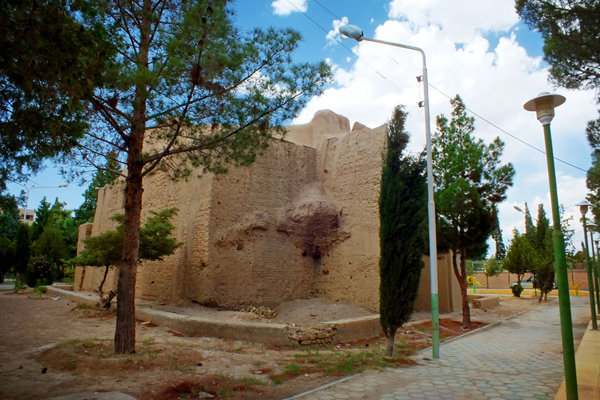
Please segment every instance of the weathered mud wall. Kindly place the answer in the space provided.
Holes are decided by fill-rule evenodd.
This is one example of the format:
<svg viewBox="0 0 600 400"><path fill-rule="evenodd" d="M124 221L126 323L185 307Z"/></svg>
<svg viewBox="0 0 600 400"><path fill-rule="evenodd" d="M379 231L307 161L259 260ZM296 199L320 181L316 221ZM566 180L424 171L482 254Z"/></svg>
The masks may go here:
<svg viewBox="0 0 600 400"><path fill-rule="evenodd" d="M199 174L184 182L175 182L162 172L145 178L142 219L152 210L176 207L180 210L174 220L176 239L184 244L174 253L162 261L142 262L138 269L136 297L174 303L191 301L230 308L238 308L244 305L275 305L288 300L317 296L349 302L377 312L379 291L379 226L378 197L385 139L385 125L373 130L356 123L351 131L347 119L330 111L319 111L310 124L290 127L285 140L275 139L252 166L244 168L233 168L225 175ZM81 241L87 234L96 235L115 226L109 217L122 210L123 183L100 190L94 224L80 230ZM77 268L75 290L96 290L102 275L100 268ZM116 288L117 273L112 270L104 290Z"/></svg>

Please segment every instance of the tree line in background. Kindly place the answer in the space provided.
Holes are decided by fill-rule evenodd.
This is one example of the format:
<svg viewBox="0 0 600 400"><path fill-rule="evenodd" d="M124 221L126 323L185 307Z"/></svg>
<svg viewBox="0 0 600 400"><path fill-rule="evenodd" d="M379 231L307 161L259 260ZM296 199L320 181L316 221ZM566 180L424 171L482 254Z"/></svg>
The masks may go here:
<svg viewBox="0 0 600 400"><path fill-rule="evenodd" d="M56 199L52 205L44 197L37 208L35 214L35 219L31 225L24 222L20 216L16 199L5 199L0 216L0 280L3 281L5 273L12 272L15 276L18 285L25 284L31 287L51 284L55 279L72 278L73 271L68 267L73 264L70 260L76 256L79 224L93 221L96 205L98 189L113 182L117 175L104 169L97 171L83 195L84 200L78 209L71 211L65 209L65 204L61 203Z"/></svg>

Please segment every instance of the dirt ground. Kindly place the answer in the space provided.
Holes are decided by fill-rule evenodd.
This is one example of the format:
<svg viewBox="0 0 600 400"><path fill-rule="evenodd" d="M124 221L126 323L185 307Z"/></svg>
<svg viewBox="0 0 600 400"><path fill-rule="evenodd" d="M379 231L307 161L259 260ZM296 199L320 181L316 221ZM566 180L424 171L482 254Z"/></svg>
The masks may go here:
<svg viewBox="0 0 600 400"><path fill-rule="evenodd" d="M380 368L384 366L403 366L408 368L415 362L409 357L417 350L430 344L429 330L426 313L416 313L411 321L397 333L395 358L383 358L384 339L332 346L278 348L259 344L210 338L187 337L163 327L138 320L136 354L114 356L112 348L116 313L87 307L69 300L49 295L37 296L31 293L0 292L0 399L43 399L79 392L123 391L139 399L182 399L186 398L243 399L282 399L367 368ZM232 318L268 320L304 324L367 315L366 311L351 305L312 299L285 303L275 310L253 309L243 312L226 312ZM471 309L475 328L537 306L536 299L502 297L500 305L488 311ZM464 333L460 328L460 312L441 316L440 329L442 339ZM218 312L197 306L179 312L197 314Z"/></svg>

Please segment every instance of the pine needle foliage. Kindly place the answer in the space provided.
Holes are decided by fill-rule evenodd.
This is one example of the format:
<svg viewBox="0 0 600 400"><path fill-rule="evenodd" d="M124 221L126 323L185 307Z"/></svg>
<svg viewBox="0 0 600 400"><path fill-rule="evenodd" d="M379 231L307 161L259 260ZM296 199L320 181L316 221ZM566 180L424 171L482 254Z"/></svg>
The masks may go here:
<svg viewBox="0 0 600 400"><path fill-rule="evenodd" d="M418 289L421 271L423 264L422 258L426 248L424 231L426 224L426 192L425 167L424 160L405 154L406 147L409 141L409 135L403 130L407 114L401 106L397 106L388 127L387 147L381 182L381 190L379 202L380 218L380 322L388 342L387 353L391 357L394 346L394 337L398 328L408 321L412 312Z"/></svg>

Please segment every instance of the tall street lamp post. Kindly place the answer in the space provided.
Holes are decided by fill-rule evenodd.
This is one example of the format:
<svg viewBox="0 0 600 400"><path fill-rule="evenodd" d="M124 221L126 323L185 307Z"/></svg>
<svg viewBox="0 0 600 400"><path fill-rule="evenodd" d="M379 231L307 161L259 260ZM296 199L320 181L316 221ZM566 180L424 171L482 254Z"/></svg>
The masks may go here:
<svg viewBox="0 0 600 400"><path fill-rule="evenodd" d="M590 236L590 246L592 253L592 262L591 267L592 271L592 275L594 283L594 288L596 309L597 313L600 313L600 291L599 286L598 265L598 261L596 257L597 253L594 246L594 233L598 227L595 223L591 222L587 222L587 226Z"/></svg>
<svg viewBox="0 0 600 400"><path fill-rule="evenodd" d="M422 75L418 80L423 83L424 99L423 104L424 108L426 139L427 167L428 205L429 254L430 268L431 315L432 317L432 355L434 359L439 358L439 321L437 259L436 226L435 207L433 184L433 170L429 107L428 80L425 52L420 48L397 43L368 38L364 37L363 31L359 27L352 25L344 25L339 28L340 33L345 36L354 39L359 42L363 40L402 48L419 52L421 54L423 66Z"/></svg>
<svg viewBox="0 0 600 400"><path fill-rule="evenodd" d="M547 163L553 220L553 237L555 264L558 286L561 327L565 381L567 400L578 400L577 381L571 312L564 240L561 228L553 152L550 124L554 116L554 108L559 106L565 102L565 96L544 92L524 104L524 109L528 111L535 111L538 120L543 125L545 141Z"/></svg>
<svg viewBox="0 0 600 400"><path fill-rule="evenodd" d="M592 324L592 328L597 331L597 317L596 315L594 282L592 270L592 264L590 259L589 250L587 230L587 222L586 215L590 205L592 205L586 201L584 201L576 205L579 206L582 217L582 222L584 233L584 240L586 261L586 265L588 280L588 293L591 311Z"/></svg>

